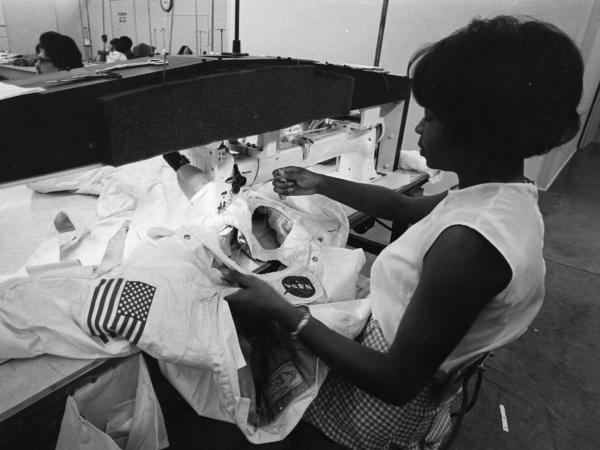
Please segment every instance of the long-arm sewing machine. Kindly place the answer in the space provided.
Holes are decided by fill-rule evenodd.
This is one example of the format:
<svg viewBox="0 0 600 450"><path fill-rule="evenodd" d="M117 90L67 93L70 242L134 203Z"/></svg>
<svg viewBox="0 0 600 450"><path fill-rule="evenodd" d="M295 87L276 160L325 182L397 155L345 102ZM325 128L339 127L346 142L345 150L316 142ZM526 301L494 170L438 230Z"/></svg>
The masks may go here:
<svg viewBox="0 0 600 450"><path fill-rule="evenodd" d="M255 173L257 181L264 179L263 169L270 170L280 163L310 165L347 151L346 145L332 138L332 134L346 135L349 146L384 123L384 116L406 97L408 84L406 78L374 71L302 60L278 58L171 57L166 67L139 67L120 71L122 78L92 80L61 85L47 82L65 77L64 73L44 75L14 83L24 87L44 87L46 91L0 101L0 146L3 163L0 169L0 183L46 174L96 163L118 165L173 151L225 140L262 135L255 147L242 153L262 161L260 167L251 169L247 159L243 165ZM281 143L277 136L280 130L303 122L347 116L352 111L361 111L357 118L327 123L328 132L321 137L311 132L302 149ZM374 151L377 137L372 132L369 136ZM93 68L76 69L83 74L93 72ZM372 158L368 165L375 171L375 162ZM358 178L366 181L370 176L362 174ZM397 127L393 134L397 141Z"/></svg>

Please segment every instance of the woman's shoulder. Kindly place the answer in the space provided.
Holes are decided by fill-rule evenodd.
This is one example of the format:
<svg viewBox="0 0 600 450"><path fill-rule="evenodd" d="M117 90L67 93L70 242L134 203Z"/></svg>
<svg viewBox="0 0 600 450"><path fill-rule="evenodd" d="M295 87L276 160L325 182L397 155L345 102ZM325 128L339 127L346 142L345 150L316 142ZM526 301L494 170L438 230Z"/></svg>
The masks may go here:
<svg viewBox="0 0 600 450"><path fill-rule="evenodd" d="M107 57L107 62L112 62L123 61L127 60L126 56L122 53L117 51L110 51Z"/></svg>
<svg viewBox="0 0 600 450"><path fill-rule="evenodd" d="M534 185L522 183L488 183L455 191L449 194L443 207L436 211L436 216L431 218L436 228L441 230L454 225L461 225L476 231L494 243L505 242L513 246L540 244L543 238L543 220L537 204L537 190Z"/></svg>
<svg viewBox="0 0 600 450"><path fill-rule="evenodd" d="M451 190L437 214L444 215L465 214L477 217L486 215L499 216L512 216L516 214L524 214L536 218L539 214L537 189L534 184L522 183L486 183L462 189Z"/></svg>
<svg viewBox="0 0 600 450"><path fill-rule="evenodd" d="M496 182L491 183L484 183L471 186L466 188L449 190L448 198L458 202L461 199L467 199L471 202L484 202L492 199L505 198L529 198L536 201L538 196L535 184L527 182L504 183Z"/></svg>
<svg viewBox="0 0 600 450"><path fill-rule="evenodd" d="M398 248L411 248L419 254L425 253L444 231L453 228L452 239L468 237L473 233L480 235L500 249L510 247L511 252L521 247L536 252L542 245L544 224L537 203L537 192L535 187L521 183L502 184L498 183L488 183L454 191L450 191L448 195L426 218L410 227L405 234L398 239Z"/></svg>

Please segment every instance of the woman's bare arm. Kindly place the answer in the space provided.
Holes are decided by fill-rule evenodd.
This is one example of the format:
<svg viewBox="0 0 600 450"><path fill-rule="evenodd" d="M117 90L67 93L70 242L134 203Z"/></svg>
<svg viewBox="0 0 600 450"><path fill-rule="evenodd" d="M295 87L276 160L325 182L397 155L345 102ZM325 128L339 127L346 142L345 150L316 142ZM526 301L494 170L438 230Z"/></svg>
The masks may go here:
<svg viewBox="0 0 600 450"><path fill-rule="evenodd" d="M487 303L506 287L511 277L511 269L498 251L478 233L467 227L456 226L446 229L431 247L425 259L420 282L398 328L395 339L387 353L378 352L367 348L333 331L317 320L312 318L298 336L302 342L330 366L360 388L388 403L400 405L410 401L420 391L467 332ZM247 307L262 310L290 331L294 330L303 316L303 312L290 304L263 282L253 277L238 274L230 278L244 288L228 297L229 301L238 303L248 302Z"/></svg>
<svg viewBox="0 0 600 450"><path fill-rule="evenodd" d="M431 196L417 197L411 197L387 188L366 183L359 183L315 173L303 168L295 167L287 167L275 170L273 183L275 191L282 196L293 195L303 195L319 193L371 216L406 223L415 223L424 217L445 197L446 193Z"/></svg>

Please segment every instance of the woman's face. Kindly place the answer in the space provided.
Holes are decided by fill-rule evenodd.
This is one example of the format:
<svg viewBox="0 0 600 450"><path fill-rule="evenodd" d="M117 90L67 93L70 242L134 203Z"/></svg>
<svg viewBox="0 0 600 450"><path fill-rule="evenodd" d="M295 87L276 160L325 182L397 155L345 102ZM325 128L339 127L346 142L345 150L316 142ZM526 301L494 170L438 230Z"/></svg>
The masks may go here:
<svg viewBox="0 0 600 450"><path fill-rule="evenodd" d="M47 57L45 50L42 48L38 54L35 63L36 70L38 74L42 74L54 72L60 71L54 64L51 59Z"/></svg>
<svg viewBox="0 0 600 450"><path fill-rule="evenodd" d="M428 167L435 169L453 171L460 153L457 147L453 145L453 134L446 126L442 124L433 112L429 109L425 109L425 114L414 130L420 137L418 144L421 155L426 158Z"/></svg>

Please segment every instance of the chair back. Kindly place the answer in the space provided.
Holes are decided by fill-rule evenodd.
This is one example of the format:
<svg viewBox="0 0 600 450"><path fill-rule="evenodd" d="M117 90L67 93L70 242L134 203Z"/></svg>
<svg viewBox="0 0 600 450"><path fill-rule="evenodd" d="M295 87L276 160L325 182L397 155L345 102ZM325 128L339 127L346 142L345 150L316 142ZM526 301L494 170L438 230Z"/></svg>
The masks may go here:
<svg viewBox="0 0 600 450"><path fill-rule="evenodd" d="M490 355L490 351L475 355L462 364L447 373L440 371L433 376L436 382L441 405L450 403L462 392L464 381L468 381L485 362Z"/></svg>
<svg viewBox="0 0 600 450"><path fill-rule="evenodd" d="M437 417L433 420L430 430L424 441L433 439L435 441L442 440L439 450L447 450L456 437L464 416L475 404L479 393L483 378L484 365L488 357L493 356L491 351L476 355L448 373L439 372L434 378L437 382L437 386L441 410ZM459 408L455 411L449 411L453 403L459 396L462 396ZM473 376L475 376L475 384L471 390L470 386Z"/></svg>

